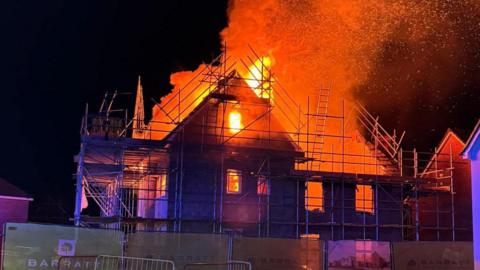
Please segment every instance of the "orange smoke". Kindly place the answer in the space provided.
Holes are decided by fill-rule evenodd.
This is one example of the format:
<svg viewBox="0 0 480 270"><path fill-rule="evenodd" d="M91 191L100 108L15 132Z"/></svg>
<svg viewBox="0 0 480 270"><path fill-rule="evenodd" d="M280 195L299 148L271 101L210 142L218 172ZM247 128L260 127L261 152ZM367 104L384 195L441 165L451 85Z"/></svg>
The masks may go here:
<svg viewBox="0 0 480 270"><path fill-rule="evenodd" d="M269 99L277 106L272 86L280 82L304 113L309 112L315 114L320 89L331 85L328 107L328 115L345 116L345 121L330 118L325 121L325 137L322 143L319 169L324 170L383 174L383 169L372 156L373 152L364 138L355 118L355 112L352 108L353 99L353 89L365 82L373 68L384 43L395 30L408 22L411 40L419 40L424 36L430 34L428 24L422 20L426 14L434 16L433 10L426 1L354 0L350 1L332 0L317 1L309 0L232 0L228 11L229 25L221 32L221 36L226 45L228 54L233 59L242 59L251 54L249 44L258 54L247 69L237 64L235 68L258 97ZM207 72L204 64L195 71L174 73L171 77L171 82L174 87L173 92L161 100L163 110L154 106L153 119L162 122L179 122L213 90L207 82L201 82L201 74ZM319 122L312 118L309 125L303 131L315 132ZM174 109L172 100L183 100L180 109ZM156 124L158 128L168 131L173 128L167 124ZM300 142L300 147L305 151L312 151L311 146ZM264 81L265 77L271 77L271 71L279 81L270 80ZM233 125L242 119L233 117ZM283 117L274 110L274 115L278 118ZM196 92L192 98L187 95L192 91ZM291 127L284 127L290 132L295 132ZM188 84L192 79L196 82ZM344 152L351 156L345 157ZM267 67L268 71L262 70Z"/></svg>
<svg viewBox="0 0 480 270"><path fill-rule="evenodd" d="M269 55L276 61L271 70L293 98L305 112L315 113L319 89L332 85L327 114L347 117L346 122L327 118L325 132L328 136L345 134L347 138L343 141L337 137L327 136L323 142L320 169L325 170L382 174L384 169L373 156L372 146L367 144L362 135L363 131L356 121L352 105L355 100L354 89L365 82L374 70L377 59L382 53L383 45L391 39L391 35L397 34L399 28L407 28L410 42L420 42L426 37L436 34L435 30L441 29L443 15L436 6L436 1L384 0L354 0L350 1L334 0L267 0L263 1L249 0L231 0L228 15L228 27L221 32L221 37L227 45L227 52L236 57L243 57L249 53L247 44L254 48L260 55ZM316 119L310 119L309 132L315 132ZM302 149L312 151L312 146L301 145ZM343 151L350 156L341 156ZM430 18L439 18L437 22Z"/></svg>

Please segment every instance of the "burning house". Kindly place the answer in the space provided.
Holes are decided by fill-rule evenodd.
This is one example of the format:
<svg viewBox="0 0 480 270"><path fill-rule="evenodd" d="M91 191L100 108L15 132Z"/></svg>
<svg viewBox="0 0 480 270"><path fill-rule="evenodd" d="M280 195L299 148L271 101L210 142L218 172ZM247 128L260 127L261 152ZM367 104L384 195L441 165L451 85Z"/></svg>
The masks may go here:
<svg viewBox="0 0 480 270"><path fill-rule="evenodd" d="M388 133L363 106L339 99L332 99L330 87L320 88L316 97L308 98L306 108L293 99L271 71L271 60L267 57L260 57L252 50L253 57L247 57L250 61L232 60L224 54L208 65L204 65L179 87L154 106L151 120L145 124L142 87L139 80L134 118L119 117L112 108L117 93L106 95L99 112L91 113L87 108L82 124L81 148L76 160L78 167L77 172L75 224L121 229L127 232L154 231L218 233L230 232L244 236L288 238L400 240L419 240L428 226L428 233L438 234L448 226L454 238L455 202L453 166L436 167L434 174L425 173L433 166L421 161L436 155L402 150L400 146L404 134ZM427 194L438 194L442 201L441 218L448 216L452 222L442 225L431 226L423 216L422 202ZM84 208L89 215L80 215Z"/></svg>

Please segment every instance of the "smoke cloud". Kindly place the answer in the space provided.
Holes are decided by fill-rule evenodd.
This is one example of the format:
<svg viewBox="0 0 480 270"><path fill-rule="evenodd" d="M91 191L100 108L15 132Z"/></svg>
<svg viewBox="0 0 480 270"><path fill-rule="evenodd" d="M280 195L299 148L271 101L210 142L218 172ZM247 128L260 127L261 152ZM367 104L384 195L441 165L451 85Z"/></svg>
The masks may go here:
<svg viewBox="0 0 480 270"><path fill-rule="evenodd" d="M331 113L338 113L340 100L360 101L375 112L388 117L387 126L395 127L412 117L411 113L420 110L435 111L446 105L451 110L455 103L450 96L466 86L478 73L480 21L477 17L480 6L479 1L401 0L315 0L231 0L228 12L229 24L220 35L226 43L229 53L241 57L247 53L246 44L250 45L261 54L270 55L275 59L274 72L282 83L305 109L307 96L316 97L319 87L332 84L332 100L330 108ZM408 123L402 126L408 129Z"/></svg>

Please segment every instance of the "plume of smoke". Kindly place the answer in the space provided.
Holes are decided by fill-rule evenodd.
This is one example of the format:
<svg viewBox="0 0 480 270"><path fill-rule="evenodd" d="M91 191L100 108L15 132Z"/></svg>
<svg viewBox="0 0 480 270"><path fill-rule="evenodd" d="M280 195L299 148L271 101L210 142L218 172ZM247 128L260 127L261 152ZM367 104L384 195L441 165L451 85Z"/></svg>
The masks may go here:
<svg viewBox="0 0 480 270"><path fill-rule="evenodd" d="M270 54L276 61L273 70L292 95L305 106L306 96L315 97L320 87L333 82L332 103L331 109L335 111L336 105L343 98L371 103L364 91L373 91L368 85L373 81L396 83L399 87L408 88L413 81L427 80L429 84L424 90L434 90L426 95L447 95L443 92L438 92L436 86L452 85L449 76L465 57L461 47L465 41L459 40L458 31L465 26L465 19L476 13L480 6L477 2L437 0L416 1L408 0L267 0L263 1L249 0L231 0L228 11L229 25L221 33L222 39L226 42L229 52L239 57L246 54L245 44L249 44L262 54ZM390 61L389 70L381 71L384 61ZM405 89L397 95L408 95L409 90ZM382 104L390 105L386 96ZM376 82L376 86L386 86ZM391 46L398 46L393 51ZM375 89L380 92L386 89Z"/></svg>

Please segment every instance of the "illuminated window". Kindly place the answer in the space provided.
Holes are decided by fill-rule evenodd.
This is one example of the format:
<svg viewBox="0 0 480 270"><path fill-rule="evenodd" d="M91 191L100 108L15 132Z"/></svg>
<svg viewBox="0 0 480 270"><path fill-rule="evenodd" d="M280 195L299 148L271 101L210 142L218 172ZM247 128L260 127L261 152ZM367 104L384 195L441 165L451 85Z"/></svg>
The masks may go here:
<svg viewBox="0 0 480 270"><path fill-rule="evenodd" d="M305 201L306 209L310 211L318 211L323 212L324 210L324 206L323 183L319 182L312 182L308 181L305 193Z"/></svg>
<svg viewBox="0 0 480 270"><path fill-rule="evenodd" d="M242 177L242 172L238 170L228 169L227 172L227 193L230 194L237 194L241 193Z"/></svg>
<svg viewBox="0 0 480 270"><path fill-rule="evenodd" d="M242 119L242 115L237 111L231 111L229 114L229 122L230 132L233 133L237 133L243 128Z"/></svg>
<svg viewBox="0 0 480 270"><path fill-rule="evenodd" d="M260 195L269 195L270 193L269 187L268 180L265 176L261 175L258 177L257 184L257 194Z"/></svg>
<svg viewBox="0 0 480 270"><path fill-rule="evenodd" d="M166 196L167 192L167 179L166 174L161 174L163 175L156 176L158 177L157 184L157 197L162 197Z"/></svg>
<svg viewBox="0 0 480 270"><path fill-rule="evenodd" d="M372 186L368 185L357 185L356 187L355 200L355 210L359 212L374 213L374 196Z"/></svg>

